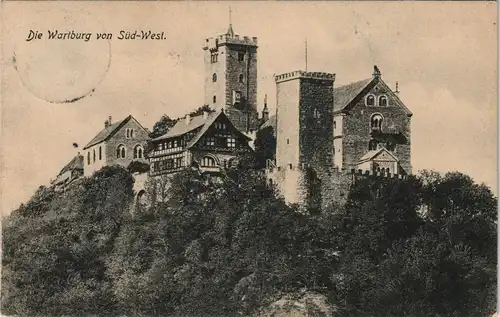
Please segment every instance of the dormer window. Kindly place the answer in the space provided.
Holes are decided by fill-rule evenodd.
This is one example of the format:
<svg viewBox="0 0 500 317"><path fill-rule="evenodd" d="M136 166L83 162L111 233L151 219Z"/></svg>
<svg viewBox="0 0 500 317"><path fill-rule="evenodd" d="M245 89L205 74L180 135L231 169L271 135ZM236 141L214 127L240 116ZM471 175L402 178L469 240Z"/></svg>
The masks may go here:
<svg viewBox="0 0 500 317"><path fill-rule="evenodd" d="M381 130L383 119L382 115L378 114L373 114L370 121L371 125L371 130L381 131Z"/></svg>
<svg viewBox="0 0 500 317"><path fill-rule="evenodd" d="M217 81L217 77L216 73L213 73L212 77L212 81L215 82Z"/></svg>
<svg viewBox="0 0 500 317"><path fill-rule="evenodd" d="M375 97L372 95L368 95L366 98L366 106L375 106Z"/></svg>
<svg viewBox="0 0 500 317"><path fill-rule="evenodd" d="M379 106L383 107L387 107L388 103L388 100L386 96L380 96L379 99Z"/></svg>

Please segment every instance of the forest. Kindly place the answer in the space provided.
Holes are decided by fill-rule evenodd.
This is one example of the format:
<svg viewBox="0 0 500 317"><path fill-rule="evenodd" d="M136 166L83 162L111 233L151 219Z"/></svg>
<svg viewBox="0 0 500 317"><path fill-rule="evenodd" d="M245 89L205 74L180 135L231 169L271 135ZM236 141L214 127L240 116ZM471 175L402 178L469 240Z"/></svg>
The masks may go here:
<svg viewBox="0 0 500 317"><path fill-rule="evenodd" d="M3 219L2 315L18 316L265 316L269 305L286 296L300 296L306 292L321 295L329 307L331 316L490 316L496 308L497 199L486 185L475 183L471 177L458 172L442 174L427 170L405 180L361 181L352 186L347 205L319 213L297 212L297 206L286 205L260 171L244 165L227 170L220 178L213 179L192 168L176 174L162 199L152 198L140 208L134 208L133 175L119 166L105 167L70 190L60 193L42 185L30 200ZM309 316L327 316L313 311Z"/></svg>

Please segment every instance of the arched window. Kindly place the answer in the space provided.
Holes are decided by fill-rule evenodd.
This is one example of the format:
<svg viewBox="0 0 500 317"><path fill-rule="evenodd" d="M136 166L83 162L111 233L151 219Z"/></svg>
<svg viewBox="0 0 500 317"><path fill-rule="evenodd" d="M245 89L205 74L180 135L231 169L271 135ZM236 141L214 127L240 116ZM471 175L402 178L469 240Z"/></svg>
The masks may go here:
<svg viewBox="0 0 500 317"><path fill-rule="evenodd" d="M244 82L244 78L243 74L240 74L239 77L239 82L242 83Z"/></svg>
<svg viewBox="0 0 500 317"><path fill-rule="evenodd" d="M380 96L379 99L379 106L384 107L386 107L388 104L388 100L386 96Z"/></svg>
<svg viewBox="0 0 500 317"><path fill-rule="evenodd" d="M217 77L216 73L213 73L212 77L212 81L215 82L217 81Z"/></svg>
<svg viewBox="0 0 500 317"><path fill-rule="evenodd" d="M382 126L383 119L382 115L378 114L373 114L371 118L371 128L372 130L376 130L380 131Z"/></svg>
<svg viewBox="0 0 500 317"><path fill-rule="evenodd" d="M100 145L99 150L99 160L102 160L102 148Z"/></svg>
<svg viewBox="0 0 500 317"><path fill-rule="evenodd" d="M124 145L119 145L117 148L117 158L125 158L126 156L126 150Z"/></svg>
<svg viewBox="0 0 500 317"><path fill-rule="evenodd" d="M143 149L141 145L136 145L134 148L134 159L142 159L143 157Z"/></svg>
<svg viewBox="0 0 500 317"><path fill-rule="evenodd" d="M368 95L366 99L366 106L374 106L375 104L375 97L372 95Z"/></svg>
<svg viewBox="0 0 500 317"><path fill-rule="evenodd" d="M370 140L369 143L369 150L376 150L377 148L377 141L375 140Z"/></svg>
<svg viewBox="0 0 500 317"><path fill-rule="evenodd" d="M203 167L214 167L216 166L216 162L215 162L214 158L207 156L206 156L202 158L201 165Z"/></svg>
<svg viewBox="0 0 500 317"><path fill-rule="evenodd" d="M313 113L313 117L316 119L319 119L320 117L320 113L318 109L316 108L315 108Z"/></svg>
<svg viewBox="0 0 500 317"><path fill-rule="evenodd" d="M130 138L133 138L134 136L134 130L132 129L130 129Z"/></svg>
<svg viewBox="0 0 500 317"><path fill-rule="evenodd" d="M90 152L88 152L87 155L87 164L90 165L91 161L90 156Z"/></svg>
<svg viewBox="0 0 500 317"><path fill-rule="evenodd" d="M213 103L216 103L216 97L214 94L213 99Z"/></svg>
<svg viewBox="0 0 500 317"><path fill-rule="evenodd" d="M97 161L96 160L96 153L94 148L93 150L93 162Z"/></svg>

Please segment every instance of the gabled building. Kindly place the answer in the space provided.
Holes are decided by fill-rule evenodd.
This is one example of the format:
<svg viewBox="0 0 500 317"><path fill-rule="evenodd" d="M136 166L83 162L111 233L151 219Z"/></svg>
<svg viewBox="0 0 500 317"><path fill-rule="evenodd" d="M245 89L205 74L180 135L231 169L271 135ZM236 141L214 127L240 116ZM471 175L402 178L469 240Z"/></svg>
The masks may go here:
<svg viewBox="0 0 500 317"><path fill-rule="evenodd" d="M379 175L383 177L404 177L412 173L411 160L411 112L398 97L398 91L392 91L382 79L379 69L375 66L371 78L334 88L335 74L297 71L275 76L277 95L277 105L276 114L260 127L274 127L276 140L276 161L268 167L269 181L275 183L287 202L303 203L311 199L324 205L329 202L338 202L346 198L353 178L348 175Z"/></svg>
<svg viewBox="0 0 500 317"><path fill-rule="evenodd" d="M63 190L72 184L84 174L83 157L79 152L77 156L76 156L65 166L63 168L52 183L56 191L59 191Z"/></svg>
<svg viewBox="0 0 500 317"><path fill-rule="evenodd" d="M149 132L135 119L130 115L124 119L114 123L113 124L111 116L104 124L104 128L83 148L84 170L84 176L90 176L96 171L105 166L115 165L120 165L126 167L133 161L148 163L145 154L145 148L149 139Z"/></svg>
<svg viewBox="0 0 500 317"><path fill-rule="evenodd" d="M252 155L253 151L249 145L250 139L233 125L222 109L211 113L206 112L197 116L187 116L179 121L164 135L152 140L153 149L148 155L150 162L150 176L175 173L187 167L197 165L202 171L216 173L227 167L234 166L242 156Z"/></svg>
<svg viewBox="0 0 500 317"><path fill-rule="evenodd" d="M335 152L334 157L334 165L339 168L360 170L366 165L364 161L369 152L385 148L398 161L397 165L382 165L371 159L371 170L375 172L379 171L407 175L412 173L411 158L411 121L412 113L403 103L398 96L398 91L391 90L382 79L379 69L375 65L372 77L361 81L338 87L334 89L333 121L334 145Z"/></svg>

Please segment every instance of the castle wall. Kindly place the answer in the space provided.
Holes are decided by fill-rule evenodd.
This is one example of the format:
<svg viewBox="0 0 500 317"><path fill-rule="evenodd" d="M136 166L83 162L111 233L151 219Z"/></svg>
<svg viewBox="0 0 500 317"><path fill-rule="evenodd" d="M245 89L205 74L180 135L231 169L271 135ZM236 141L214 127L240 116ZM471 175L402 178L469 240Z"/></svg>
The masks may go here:
<svg viewBox="0 0 500 317"><path fill-rule="evenodd" d="M292 167L293 168L277 168L266 170L266 177L270 180L269 183L275 184L280 196L283 197L286 202L290 204L302 204L306 200L307 194L307 187L303 171L301 169Z"/></svg>
<svg viewBox="0 0 500 317"><path fill-rule="evenodd" d="M106 153L107 148L106 143L102 142L91 147L83 151L84 161L84 175L87 177L92 175L96 171L106 166L108 161ZM101 151L101 159L99 159L99 151ZM94 158L94 152L95 154L95 161Z"/></svg>
<svg viewBox="0 0 500 317"><path fill-rule="evenodd" d="M205 97L205 101L204 103L210 106L214 109L220 109L224 107L225 97L226 78L225 73L226 66L225 49L216 49L218 56L217 62L213 63L211 61L211 50L215 50L215 46L210 49L206 49L204 54L205 74L204 79ZM213 83L213 76L214 72L218 79ZM214 95L216 97L216 101L214 104L213 99Z"/></svg>
<svg viewBox="0 0 500 317"><path fill-rule="evenodd" d="M332 167L334 154L333 147L333 80L325 80L305 78L300 78L300 102L299 125L300 140L299 151L300 153L299 162L307 164L314 169L317 173L324 174L328 168Z"/></svg>
<svg viewBox="0 0 500 317"><path fill-rule="evenodd" d="M282 167L292 164L292 166L297 165L299 161L299 117L300 80L292 80L290 81L282 82L276 86L278 104L277 108L276 147L276 165Z"/></svg>

